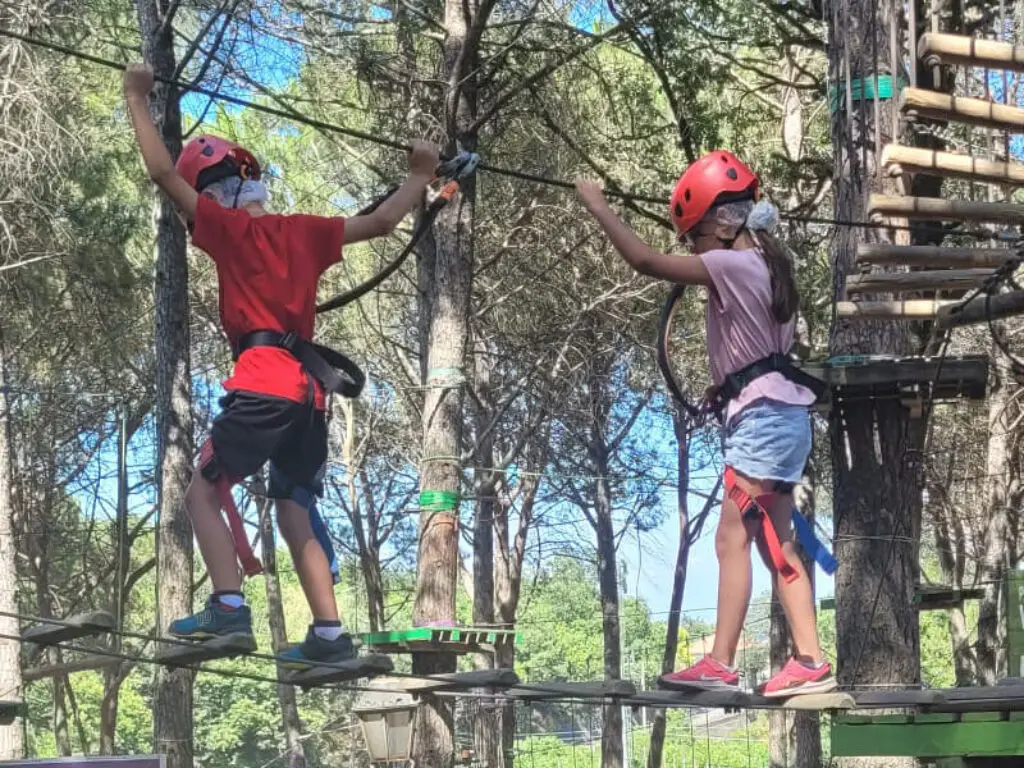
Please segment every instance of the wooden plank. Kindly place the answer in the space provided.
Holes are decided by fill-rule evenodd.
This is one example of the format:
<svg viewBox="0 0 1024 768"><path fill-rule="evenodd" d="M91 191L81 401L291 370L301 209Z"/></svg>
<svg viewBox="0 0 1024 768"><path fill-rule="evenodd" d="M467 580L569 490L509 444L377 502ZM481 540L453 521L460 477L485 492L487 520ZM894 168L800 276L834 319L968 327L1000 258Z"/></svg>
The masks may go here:
<svg viewBox="0 0 1024 768"><path fill-rule="evenodd" d="M995 203L924 197L900 196L890 196L878 194L871 194L867 212L869 216L896 217L918 220L971 221L1001 222L1015 224L1024 223L1024 206L1008 203Z"/></svg>
<svg viewBox="0 0 1024 768"><path fill-rule="evenodd" d="M41 645L49 645L104 633L113 629L115 625L115 619L110 613L102 611L96 611L75 615L61 620L43 621L25 630L22 635L22 641Z"/></svg>
<svg viewBox="0 0 1024 768"><path fill-rule="evenodd" d="M1014 132L1024 132L1024 109L982 99L971 98L919 88L904 87L900 95L900 107L904 114L935 120L951 121Z"/></svg>
<svg viewBox="0 0 1024 768"><path fill-rule="evenodd" d="M968 290L982 284L984 280L993 274L993 269L971 269L880 273L850 276L846 280L846 289L848 293L895 293L917 291Z"/></svg>
<svg viewBox="0 0 1024 768"><path fill-rule="evenodd" d="M935 689L916 689L914 690L864 691L855 692L854 696L858 708L865 709L881 709L907 707L934 706L942 703L945 699L941 690Z"/></svg>
<svg viewBox="0 0 1024 768"><path fill-rule="evenodd" d="M808 694L798 695L779 700L779 708L793 710L825 711L830 710L843 710L850 709L856 706L856 701L850 693L842 692L829 692L831 693Z"/></svg>
<svg viewBox="0 0 1024 768"><path fill-rule="evenodd" d="M1015 185L1024 185L1024 165L1017 163L996 161L957 153L893 144L888 144L883 149L881 161L891 175L899 175L903 173L919 173L936 176L962 178L977 182L986 182Z"/></svg>
<svg viewBox="0 0 1024 768"><path fill-rule="evenodd" d="M955 300L911 299L907 300L879 301L842 301L836 302L837 313L839 317L855 320L899 319L910 320L926 320L934 318L941 308L959 303Z"/></svg>
<svg viewBox="0 0 1024 768"><path fill-rule="evenodd" d="M177 642L166 644L154 654L154 661L165 666L187 666L206 661L242 655L256 650L256 643L252 635L241 633L233 633L228 635L215 637L201 642Z"/></svg>
<svg viewBox="0 0 1024 768"><path fill-rule="evenodd" d="M124 663L124 659L114 656L92 654L79 659L57 664L43 665L29 668L23 671L22 676L23 681L27 683L47 678L72 674L76 672L103 669Z"/></svg>
<svg viewBox="0 0 1024 768"><path fill-rule="evenodd" d="M507 694L516 698L529 699L562 698L596 699L633 697L636 693L636 688L633 683L623 680L601 680L582 682L559 682L523 683L509 689Z"/></svg>
<svg viewBox="0 0 1024 768"><path fill-rule="evenodd" d="M299 670L286 670L282 672L281 680L286 683L306 688L387 674L393 670L393 663L389 657L381 654L368 654L348 661L327 665L321 665Z"/></svg>
<svg viewBox="0 0 1024 768"><path fill-rule="evenodd" d="M856 263L860 264L922 267L935 269L944 268L997 268L1015 255L1015 250L1007 248L985 248L922 246L901 246L877 243L860 243L857 250Z"/></svg>
<svg viewBox="0 0 1024 768"><path fill-rule="evenodd" d="M936 59L944 63L952 63L999 70L1004 69L1024 72L1024 47L1005 42L987 40L968 36L940 33L925 33L920 38L918 44L918 55L928 67L934 65L926 59Z"/></svg>
<svg viewBox="0 0 1024 768"><path fill-rule="evenodd" d="M640 693L629 698L630 704L664 707L691 707L715 709L735 709L751 707L754 698L744 690L733 689L705 690L695 688L691 689L658 690Z"/></svg>
<svg viewBox="0 0 1024 768"><path fill-rule="evenodd" d="M938 373L940 382L966 382L983 384L987 381L989 363L986 355L958 356L949 355L944 358L926 356L902 358L879 356L848 362L841 358L802 364L798 366L809 374L826 381L833 387L891 387L934 382Z"/></svg>
<svg viewBox="0 0 1024 768"><path fill-rule="evenodd" d="M443 690L466 690L474 688L510 688L519 685L520 681L514 670L507 668L476 670L460 673L432 675L430 679L402 678L398 686L401 690L411 693L419 693Z"/></svg>
<svg viewBox="0 0 1024 768"><path fill-rule="evenodd" d="M989 318L998 319L1024 314L1024 289L992 295L990 302L984 294L966 303L958 302L955 306L943 308L937 315L936 324L937 330L984 322Z"/></svg>

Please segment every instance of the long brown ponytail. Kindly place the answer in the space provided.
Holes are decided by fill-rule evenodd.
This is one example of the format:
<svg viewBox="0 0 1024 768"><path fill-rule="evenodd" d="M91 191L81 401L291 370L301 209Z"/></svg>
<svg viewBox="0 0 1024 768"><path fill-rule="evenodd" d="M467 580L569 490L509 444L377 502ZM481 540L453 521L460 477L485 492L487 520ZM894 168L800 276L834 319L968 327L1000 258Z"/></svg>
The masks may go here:
<svg viewBox="0 0 1024 768"><path fill-rule="evenodd" d="M773 235L763 230L749 230L769 271L772 291L772 310L774 318L781 324L789 322L799 309L799 295L795 280L793 262L787 247Z"/></svg>

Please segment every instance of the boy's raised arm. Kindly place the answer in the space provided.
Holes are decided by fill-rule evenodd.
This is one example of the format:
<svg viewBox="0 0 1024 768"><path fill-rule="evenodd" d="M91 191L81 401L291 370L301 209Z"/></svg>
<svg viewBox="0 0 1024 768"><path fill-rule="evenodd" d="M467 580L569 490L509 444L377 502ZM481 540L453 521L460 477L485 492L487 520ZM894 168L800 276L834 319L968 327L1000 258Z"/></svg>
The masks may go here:
<svg viewBox="0 0 1024 768"><path fill-rule="evenodd" d="M175 204L189 221L194 220L198 198L198 194L176 170L172 159L150 117L148 103L148 95L154 84L153 72L149 66L144 64L132 64L126 70L124 76L124 95L141 153L149 176Z"/></svg>
<svg viewBox="0 0 1024 768"><path fill-rule="evenodd" d="M386 235L392 232L415 205L434 176L438 162L438 151L434 145L423 141L413 141L409 161L410 165L409 174L400 188L383 202L372 213L347 219L345 223L345 243L350 244Z"/></svg>

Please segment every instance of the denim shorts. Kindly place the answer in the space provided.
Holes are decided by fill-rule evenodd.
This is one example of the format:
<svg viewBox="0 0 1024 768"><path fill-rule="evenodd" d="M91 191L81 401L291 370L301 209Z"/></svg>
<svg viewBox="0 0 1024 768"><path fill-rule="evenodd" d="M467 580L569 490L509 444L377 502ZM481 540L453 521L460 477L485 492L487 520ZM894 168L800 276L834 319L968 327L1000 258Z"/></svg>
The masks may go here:
<svg viewBox="0 0 1024 768"><path fill-rule="evenodd" d="M722 445L725 463L750 478L795 483L800 481L811 450L811 427L810 412L808 406L788 404L761 398L741 410L722 431Z"/></svg>

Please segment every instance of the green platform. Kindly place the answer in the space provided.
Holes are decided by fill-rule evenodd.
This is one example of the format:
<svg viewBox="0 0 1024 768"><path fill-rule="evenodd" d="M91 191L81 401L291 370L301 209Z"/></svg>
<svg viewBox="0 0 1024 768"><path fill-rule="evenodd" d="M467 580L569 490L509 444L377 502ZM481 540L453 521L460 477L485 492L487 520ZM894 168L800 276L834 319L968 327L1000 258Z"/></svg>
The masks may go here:
<svg viewBox="0 0 1024 768"><path fill-rule="evenodd" d="M435 627L420 627L406 630L367 633L359 636L363 647L379 653L439 652L456 654L479 653L490 653L503 646L513 645L521 639L521 635L514 630L470 627L439 628Z"/></svg>
<svg viewBox="0 0 1024 768"><path fill-rule="evenodd" d="M14 700L0 700L0 725L10 725L18 717L22 717L27 715L27 707L22 701Z"/></svg>

